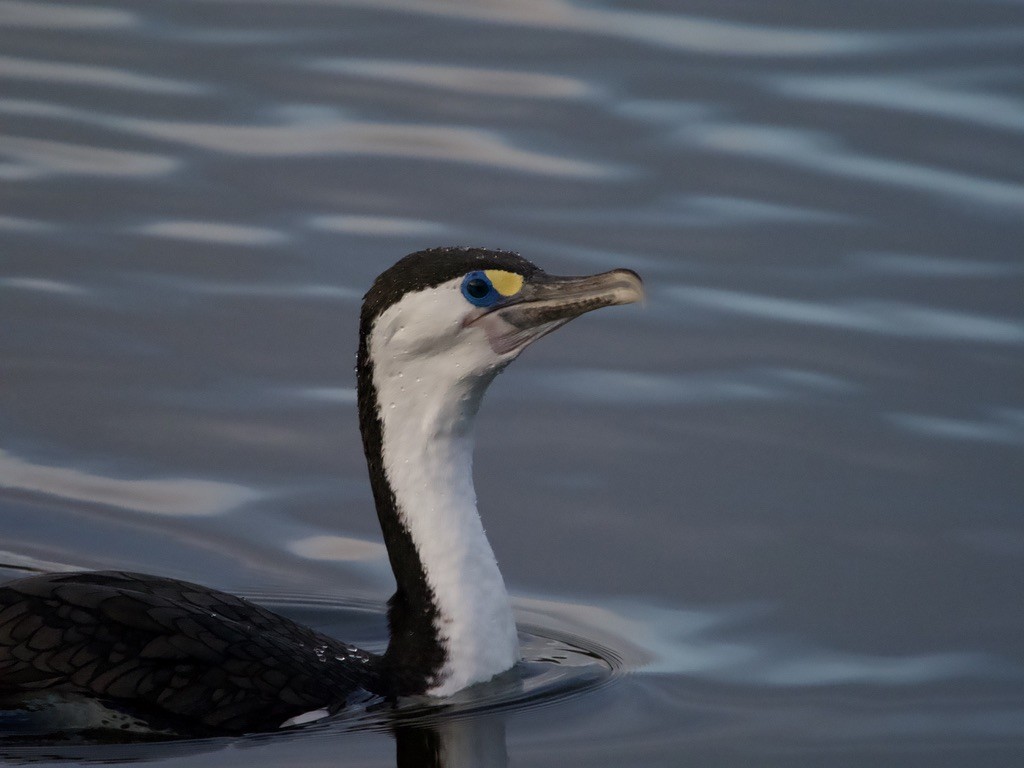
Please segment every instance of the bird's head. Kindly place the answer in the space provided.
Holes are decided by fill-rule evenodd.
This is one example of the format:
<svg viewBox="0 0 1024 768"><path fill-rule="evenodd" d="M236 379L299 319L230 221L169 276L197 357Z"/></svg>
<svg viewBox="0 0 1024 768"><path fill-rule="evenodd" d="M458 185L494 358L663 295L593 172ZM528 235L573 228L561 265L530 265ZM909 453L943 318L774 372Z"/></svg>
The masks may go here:
<svg viewBox="0 0 1024 768"><path fill-rule="evenodd" d="M438 381L453 376L461 380L490 377L510 362L529 344L585 312L609 306L636 302L643 297L642 281L633 271L621 269L585 277L564 277L549 275L530 262L513 252L468 248L437 248L410 254L380 275L364 299L361 328L365 349L361 349L361 365L369 351L379 374L437 377ZM442 367L449 375L437 375Z"/></svg>

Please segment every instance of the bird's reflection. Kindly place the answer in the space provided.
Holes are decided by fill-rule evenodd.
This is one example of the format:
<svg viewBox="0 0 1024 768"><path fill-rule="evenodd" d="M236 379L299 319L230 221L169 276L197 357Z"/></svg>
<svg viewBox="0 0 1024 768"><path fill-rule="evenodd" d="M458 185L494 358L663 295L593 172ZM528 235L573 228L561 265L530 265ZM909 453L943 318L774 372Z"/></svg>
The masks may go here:
<svg viewBox="0 0 1024 768"><path fill-rule="evenodd" d="M256 735L255 740L246 746L235 739L213 738L188 738L189 734L177 734L181 739L152 734L148 737L113 731L65 731L34 727L30 717L18 717L19 709L7 701L6 717L0 716L0 763L26 765L57 759L68 762L152 762L218 752L230 748L260 745L266 747L265 735ZM411 718L396 711L387 716L391 721L390 730L395 742L395 765L399 768L508 768L504 718L501 713L491 712L481 714L451 713L426 721L423 717ZM301 734L302 728L289 731L290 738L309 739L309 755L315 755L328 742L313 733ZM356 738L354 733L340 733L328 741L336 745L337 739Z"/></svg>
<svg viewBox="0 0 1024 768"><path fill-rule="evenodd" d="M508 764L504 718L499 714L491 713L472 717L456 717L432 725L397 724L394 729L396 745L396 768L506 768Z"/></svg>

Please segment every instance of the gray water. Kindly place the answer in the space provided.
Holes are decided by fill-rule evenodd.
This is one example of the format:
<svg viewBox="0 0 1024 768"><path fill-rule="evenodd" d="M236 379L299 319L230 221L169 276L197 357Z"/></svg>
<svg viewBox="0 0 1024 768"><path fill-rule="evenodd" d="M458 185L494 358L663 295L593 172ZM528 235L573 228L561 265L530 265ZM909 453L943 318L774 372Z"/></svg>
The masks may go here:
<svg viewBox="0 0 1024 768"><path fill-rule="evenodd" d="M569 692L488 708L487 696L426 717L449 765L588 766L771 765L1019 765L1024 758L1024 359L1024 5L992 0L742 3L648 0L632 3L287 0L0 2L0 579L53 568L127 568L187 579L255 597L348 639L380 645L389 581L357 437L353 369L359 299L376 274L408 251L447 243L516 249L550 272L575 274L629 266L646 278L647 305L596 312L537 345L494 383L479 419L476 475L482 513L526 635L594 651L611 673ZM8 760L93 759L189 766L394 765L403 739L379 724L330 723L289 734L144 746L16 748Z"/></svg>

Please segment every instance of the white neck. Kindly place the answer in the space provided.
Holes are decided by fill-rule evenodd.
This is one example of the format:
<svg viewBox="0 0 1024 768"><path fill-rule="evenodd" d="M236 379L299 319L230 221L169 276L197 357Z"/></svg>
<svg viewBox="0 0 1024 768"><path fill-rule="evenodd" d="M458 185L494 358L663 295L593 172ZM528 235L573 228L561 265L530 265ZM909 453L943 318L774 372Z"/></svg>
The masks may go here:
<svg viewBox="0 0 1024 768"><path fill-rule="evenodd" d="M437 607L436 631L447 656L442 668L429 685L427 693L442 697L507 670L519 659L517 635L507 592L478 515L472 476L473 425L480 399L492 376L474 376L449 355L399 356L382 349L394 336L388 329L388 318L381 317L370 341L370 352L375 361L373 379L380 408L384 471L396 501L398 516L411 536Z"/></svg>

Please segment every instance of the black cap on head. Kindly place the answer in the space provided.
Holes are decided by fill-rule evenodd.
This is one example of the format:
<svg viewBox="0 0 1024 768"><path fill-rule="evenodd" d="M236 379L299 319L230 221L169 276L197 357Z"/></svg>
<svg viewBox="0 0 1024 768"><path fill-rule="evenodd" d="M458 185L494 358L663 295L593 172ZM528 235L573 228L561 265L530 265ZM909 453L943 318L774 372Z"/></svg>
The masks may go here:
<svg viewBox="0 0 1024 768"><path fill-rule="evenodd" d="M380 275L365 296L362 311L362 320L364 324L376 317L407 293L432 287L476 270L498 269L518 273L528 278L542 270L515 252L469 247L438 247L415 252L404 257Z"/></svg>

